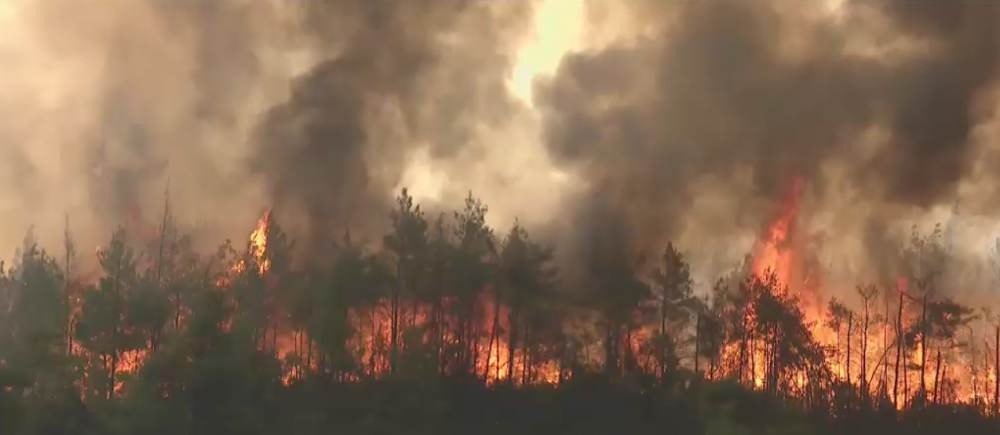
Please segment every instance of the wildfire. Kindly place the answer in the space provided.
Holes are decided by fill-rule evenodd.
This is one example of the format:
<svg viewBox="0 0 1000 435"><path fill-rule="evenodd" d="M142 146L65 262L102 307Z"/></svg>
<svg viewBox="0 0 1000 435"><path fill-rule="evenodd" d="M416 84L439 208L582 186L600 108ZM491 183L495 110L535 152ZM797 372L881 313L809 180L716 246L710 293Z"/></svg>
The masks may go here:
<svg viewBox="0 0 1000 435"><path fill-rule="evenodd" d="M839 331L826 325L826 300L821 293L831 294L820 280L803 279L806 264L797 249L795 228L802 185L801 179L794 179L778 215L754 244L751 273L763 277L773 274L778 286L775 290L788 293L798 299L799 307L815 341L834 353L827 360L828 369L841 380L856 386L863 385L874 395L880 390L901 409L912 401L921 384L926 384L928 400L939 401L959 400L982 404L989 402L989 391L995 388L996 372L984 364L977 375L975 361L958 363L942 357L941 344L929 339L925 349L924 337L918 334L903 346L895 342L901 331L912 331L920 318L913 310L921 303L907 296L909 282L905 276L898 276L886 297L904 305L891 308L876 300L864 312L854 311ZM744 350L748 352L750 385L760 388L764 387L765 371L764 345L752 339ZM795 373L793 383L801 389L809 384L809 378L803 373ZM755 319L756 313L747 312L745 321L750 325ZM727 352L736 355L740 350L734 344ZM866 318L872 323L865 325Z"/></svg>
<svg viewBox="0 0 1000 435"><path fill-rule="evenodd" d="M259 220L255 228L251 233L249 237L249 245L250 253L257 264L259 273L264 274L270 267L270 261L265 255L267 244L267 238L270 221L270 210L267 210ZM246 267L245 261L241 259L231 266L230 271L234 274L238 274L244 271ZM221 287L229 282L229 277L219 277L217 285Z"/></svg>
<svg viewBox="0 0 1000 435"><path fill-rule="evenodd" d="M261 275L269 269L270 263L269 259L264 256L267 246L267 239L270 222L270 216L271 212L269 209L258 221L257 225L250 236L250 242L253 255L257 262Z"/></svg>
<svg viewBox="0 0 1000 435"><path fill-rule="evenodd" d="M795 298L815 343L827 348L826 366L838 381L859 385L872 394L883 393L901 409L913 402L922 374L930 396L936 401L953 397L976 403L989 403L991 389L996 390L996 370L986 362L979 367L942 359L941 340L930 335L925 346L924 337L907 331L905 347L895 340L919 321L912 309L918 302L907 296L908 279L900 275L883 296L893 302L866 304L864 314L848 309L853 316L840 327L828 326L826 306L820 292L832 294L823 280L809 279L796 228L803 182L796 178L772 223L762 231L753 248L752 273L767 280L772 275L777 293ZM465 324L442 313L454 312L454 301L445 297L437 307L411 300L394 307L387 297L363 308L351 308L348 314L356 332L348 345L357 357L362 370L343 375L346 381L389 374L394 346L400 351L441 348L436 358L442 372L473 372L487 383L558 383L569 369L537 355L552 351L534 352L528 348L528 333L510 325L510 308L500 305L492 289L487 287L478 301L467 301L473 314ZM725 362L713 360L708 375L714 379L717 361L730 366L733 360L739 360L739 379L756 388L785 388L801 391L824 383L802 368L784 371L779 382L773 370L778 367L774 341L782 332L758 329L726 344L719 355ZM274 337L262 345L262 350L270 351L287 364L284 383L303 378L311 370L325 370L325 360L307 328L289 321L288 312L271 315L263 335ZM247 255L233 264L229 272L244 273L248 261L255 261L261 276L271 268L267 252L272 215L270 209L261 216L249 237ZM644 344L652 341L655 328L642 326L628 331L618 349L621 367L641 365L647 369L654 368ZM121 374L135 372L147 354L143 351L124 354L115 363ZM745 332L766 315L747 310L741 326ZM268 292L273 292L282 282L268 278ZM445 350L459 354L446 364ZM219 286L226 285L232 274L219 280ZM396 365L404 367L411 362L397 360ZM896 300L904 307L890 309ZM950 387L962 391L944 391Z"/></svg>
<svg viewBox="0 0 1000 435"><path fill-rule="evenodd" d="M766 233L767 238L758 240L756 244L753 267L753 272L758 275L763 276L770 272L774 273L782 287L791 285L791 272L793 268L793 250L790 242L798 212L798 203L803 183L801 178L795 178L787 198L782 207L781 215L771 224Z"/></svg>
<svg viewBox="0 0 1000 435"><path fill-rule="evenodd" d="M513 356L508 343L508 308L496 305L492 294L481 296L476 308L484 315L473 326L464 339L472 341L463 345L463 338L455 334L451 320L443 319L440 327L432 326L435 321L433 310L428 306L416 304L400 310L398 341L401 349L438 342L447 343L446 347L468 346L472 360L470 368L488 384L511 381L516 384L529 383L556 383L559 379L559 367L554 361L531 362L530 352L518 347L513 350ZM353 322L358 325L358 333L351 343L364 366L364 373L369 376L379 376L389 372L389 347L392 341L391 308L388 301L383 301L378 306L366 311L352 310L350 315ZM308 348L300 346L296 353L308 352ZM408 331L422 330L419 335L411 335ZM446 307L457 301L446 301Z"/></svg>
<svg viewBox="0 0 1000 435"><path fill-rule="evenodd" d="M798 208L803 182L801 178L795 177L781 208L780 214L765 231L763 237L758 238L753 249L752 274L763 277L773 274L777 281L779 292L790 291L796 294L802 290L800 283L794 282L792 272L797 267L793 239L795 226L798 215ZM750 347L753 369L751 370L752 384L759 388L763 386L765 375L765 356L761 343L752 343ZM812 309L805 313L808 321L817 319L822 310ZM796 383L801 387L806 384L804 374L797 374ZM756 313L747 312L746 324L751 324Z"/></svg>

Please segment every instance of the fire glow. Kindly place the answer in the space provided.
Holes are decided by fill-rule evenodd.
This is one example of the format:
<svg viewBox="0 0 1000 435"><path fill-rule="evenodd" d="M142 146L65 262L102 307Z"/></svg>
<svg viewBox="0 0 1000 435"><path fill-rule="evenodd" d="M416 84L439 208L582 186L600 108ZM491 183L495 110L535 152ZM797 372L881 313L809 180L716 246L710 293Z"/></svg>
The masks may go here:
<svg viewBox="0 0 1000 435"><path fill-rule="evenodd" d="M825 295L846 294L849 290L825 288L823 280L810 278L795 238L803 182L795 179L777 214L753 246L750 275L773 290L775 298L794 302L811 337L825 352L823 362L836 383L867 390L866 395L887 397L899 409L907 406L923 384L931 400L989 404L996 389L996 369L990 366L989 343L985 343L979 357L974 350L969 361L949 347L947 358L942 358L943 343L926 343L922 334L915 335L903 346L896 340L920 322L909 279L898 275L892 288L882 289L885 302L875 301L863 307L847 311L846 322L831 326L831 301ZM517 385L556 383L573 374L571 369L552 359L538 359L525 347L509 345L510 308L499 304L493 289L488 284L475 304L472 324L460 325L441 313L455 310L457 301L444 299L436 314L434 307L411 300L399 306L399 325L393 338L391 301L385 297L364 308L350 307L349 316L354 333L349 344L358 357L359 369L342 380L380 377L391 373L389 344L398 340L400 351L421 346L444 348L464 345L470 369L487 384L509 382ZM791 394L805 394L817 378L804 369L776 373L776 342L783 331L765 330L727 341L719 357L702 375L713 379L732 375L754 389L788 388ZM271 352L285 363L284 383L292 383L309 373L322 370L315 344L304 330L288 327L288 313L278 313L268 320L260 350ZM249 235L245 257L238 257L215 284L224 291L236 275L253 272L264 278L270 292L279 284L272 276L268 237L272 230L271 212L267 210ZM651 373L657 368L644 346L658 331L641 321L638 327L628 330L617 351L621 358ZM140 369L146 351L123 354L118 366L123 373ZM758 314L749 309L743 313L744 328L757 323ZM585 355L585 359L595 366L603 363L603 355ZM246 261L256 262L256 268L248 271ZM422 331L413 337L407 331ZM563 324L563 330L577 328Z"/></svg>

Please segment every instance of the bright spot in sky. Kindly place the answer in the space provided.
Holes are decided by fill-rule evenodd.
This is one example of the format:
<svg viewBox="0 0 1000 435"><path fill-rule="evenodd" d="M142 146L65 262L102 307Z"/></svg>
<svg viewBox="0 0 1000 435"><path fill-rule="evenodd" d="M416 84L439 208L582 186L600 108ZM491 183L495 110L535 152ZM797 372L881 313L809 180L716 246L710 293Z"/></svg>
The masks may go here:
<svg viewBox="0 0 1000 435"><path fill-rule="evenodd" d="M549 183L553 189L567 182L571 176L549 166L539 134L537 117L533 114L511 121L504 132L493 132L480 139L489 144L488 157L476 164L482 165L478 172L483 180L470 180L449 178L445 169L436 164L425 151L414 152L411 156L399 187L408 186L415 199L436 201L442 199L450 183L469 184L486 197L498 195L502 188L484 180L498 177L516 181L508 183L520 187L519 182L524 182L529 175L537 177L540 173L546 180L533 180L538 183ZM583 45L583 28L585 24L585 5L583 1L561 0L542 0L534 3L533 25L520 46L514 48L515 57L513 71L508 83L508 90L528 107L532 107L532 83L536 77L554 74L563 56ZM503 150L494 149L501 142L507 148Z"/></svg>
<svg viewBox="0 0 1000 435"><path fill-rule="evenodd" d="M534 79L541 75L550 75L555 72L563 55L580 46L583 38L585 6L582 1L556 0L543 0L535 4L533 34L529 36L528 42L518 49L515 64L509 85L512 93L530 106L532 102L532 84Z"/></svg>

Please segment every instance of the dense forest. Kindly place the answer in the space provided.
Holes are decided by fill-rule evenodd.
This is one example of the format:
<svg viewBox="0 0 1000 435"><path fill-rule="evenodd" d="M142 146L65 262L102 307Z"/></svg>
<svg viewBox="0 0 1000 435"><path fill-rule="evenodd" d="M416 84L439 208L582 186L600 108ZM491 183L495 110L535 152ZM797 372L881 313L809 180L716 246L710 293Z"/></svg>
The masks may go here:
<svg viewBox="0 0 1000 435"><path fill-rule="evenodd" d="M501 232L486 225L487 207L470 194L463 209L448 216L427 216L404 189L391 214L392 229L378 242L358 240L345 233L326 257L295 258L296 244L267 213L246 244L226 242L214 255L199 254L167 208L153 238L124 225L96 253L101 272L95 279L77 269L83 255L67 229L63 253L41 250L30 233L0 280L0 434L467 434L569 433L777 434L998 433L1000 320L988 311L949 299L939 282L948 261L940 230L918 235L899 251L904 270L893 285L858 283L860 306L832 299L814 316L788 284L788 274L754 257L716 282L708 294L695 294L690 265L673 243L649 258L631 251L621 232L595 231L587 242L577 278L557 269L552 249L534 240L520 224ZM765 248L757 256L775 256Z"/></svg>

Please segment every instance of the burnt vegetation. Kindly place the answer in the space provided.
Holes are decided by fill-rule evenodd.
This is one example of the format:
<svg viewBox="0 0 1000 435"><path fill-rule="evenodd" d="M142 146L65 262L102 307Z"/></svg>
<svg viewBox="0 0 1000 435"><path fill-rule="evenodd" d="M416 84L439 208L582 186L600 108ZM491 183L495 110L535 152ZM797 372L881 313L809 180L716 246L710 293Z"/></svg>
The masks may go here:
<svg viewBox="0 0 1000 435"><path fill-rule="evenodd" d="M462 210L429 218L403 189L391 214L392 228L381 242L358 240L348 233L334 243L333 257L296 261L296 245L268 213L245 245L226 243L213 255L198 254L166 208L155 241L137 244L123 227L96 254L101 271L99 280L85 278L76 271L80 254L68 230L60 258L39 249L31 234L0 279L0 428L2 434L49 434L578 433L780 434L997 433L1000 320L988 310L976 310L946 298L939 277L949 263L938 232L915 236L899 253L902 274L891 285L859 284L855 305L832 299L821 318L811 318L779 272L752 259L716 282L708 294L695 295L690 266L672 243L654 258L637 255L608 226L590 231L581 276L564 280L548 247L534 240L520 223L502 232L486 225L487 207L470 194Z"/></svg>

